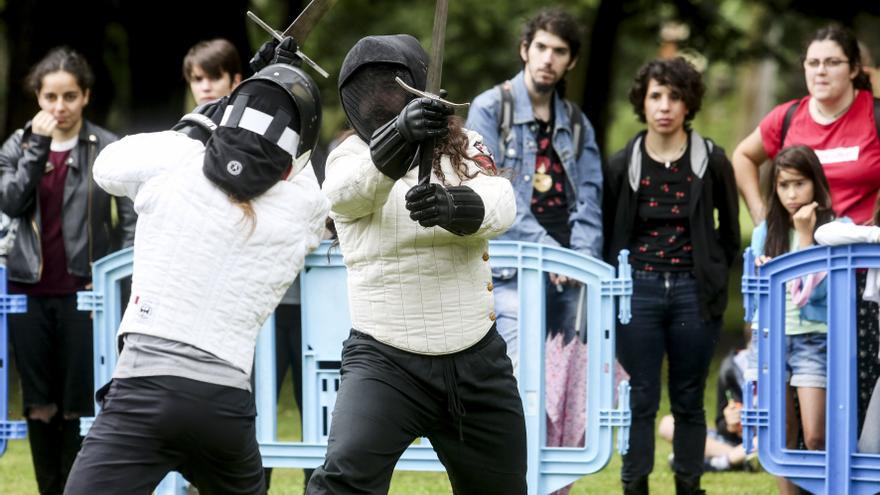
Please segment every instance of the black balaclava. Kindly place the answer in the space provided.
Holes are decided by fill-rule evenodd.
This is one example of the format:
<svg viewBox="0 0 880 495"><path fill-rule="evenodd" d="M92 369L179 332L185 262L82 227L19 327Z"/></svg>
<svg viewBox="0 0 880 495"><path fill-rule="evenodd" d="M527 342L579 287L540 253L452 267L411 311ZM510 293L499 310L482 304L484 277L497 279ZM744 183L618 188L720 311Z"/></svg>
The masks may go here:
<svg viewBox="0 0 880 495"><path fill-rule="evenodd" d="M414 96L406 91L395 82L395 77L400 77L404 82L417 89L424 90L426 86L427 70L429 57L416 39L410 35L398 34L399 35L368 36L358 41L345 57L339 74L339 89L343 109L353 129L367 143L376 129L397 115Z"/></svg>
<svg viewBox="0 0 880 495"><path fill-rule="evenodd" d="M291 165L299 140L299 115L289 94L273 83L257 80L244 82L232 96L221 123L207 142L203 168L205 176L230 195L240 201L247 201L265 192L282 178L282 174Z"/></svg>

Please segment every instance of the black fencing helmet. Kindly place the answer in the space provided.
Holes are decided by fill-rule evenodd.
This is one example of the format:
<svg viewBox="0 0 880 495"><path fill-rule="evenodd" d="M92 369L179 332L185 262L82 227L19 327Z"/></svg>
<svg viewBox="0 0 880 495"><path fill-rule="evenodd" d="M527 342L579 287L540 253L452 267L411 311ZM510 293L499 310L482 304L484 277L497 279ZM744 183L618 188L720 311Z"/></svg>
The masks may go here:
<svg viewBox="0 0 880 495"><path fill-rule="evenodd" d="M427 72L429 57L416 38L405 34L398 35L368 36L358 41L345 57L339 74L339 89L343 109L352 127L361 138L368 142L376 129L395 117L414 96L406 91L395 82L395 77L400 77L404 82L417 89L424 90L426 86Z"/></svg>
<svg viewBox="0 0 880 495"><path fill-rule="evenodd" d="M246 201L262 194L280 180L292 163L296 172L303 167L316 143L321 122L320 97L314 82L301 69L285 64L275 64L266 67L242 83L233 91L220 124L207 143L203 171L210 180L236 199Z"/></svg>

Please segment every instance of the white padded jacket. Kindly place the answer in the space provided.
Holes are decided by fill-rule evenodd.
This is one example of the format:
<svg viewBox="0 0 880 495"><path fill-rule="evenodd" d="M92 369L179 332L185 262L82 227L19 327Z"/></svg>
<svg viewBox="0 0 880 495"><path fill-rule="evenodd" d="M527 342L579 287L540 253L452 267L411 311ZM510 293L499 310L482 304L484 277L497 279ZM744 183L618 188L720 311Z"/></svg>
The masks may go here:
<svg viewBox="0 0 880 495"><path fill-rule="evenodd" d="M477 232L467 236L458 236L438 227L425 228L409 218L404 196L419 181L416 167L396 182L384 175L373 165L368 145L357 136L350 136L329 155L323 189L331 203L331 217L335 220L341 248L348 271L349 301L353 328L389 345L411 352L423 354L448 354L470 347L487 333L495 319L488 251L488 240L501 234L510 227L517 213L512 185L506 178L477 173L475 177L460 182L448 158L443 156L441 167L449 185L467 185L481 196L485 209L484 221ZM469 131L469 156L486 153L478 134ZM475 162L467 161L470 175L481 170ZM441 182L435 174L431 182Z"/></svg>
<svg viewBox="0 0 880 495"><path fill-rule="evenodd" d="M202 170L205 147L202 143L172 131L129 136L107 147L97 158L94 169L95 181L110 194L127 196L133 200L138 217L135 236L132 293L118 332L119 338L129 332L146 334L188 344L211 353L250 375L257 333L303 266L305 255L320 243L329 204L319 188L311 167L307 167L293 178L277 183L265 193L252 201L256 221L252 230L241 209L230 201L227 195L204 176Z"/></svg>

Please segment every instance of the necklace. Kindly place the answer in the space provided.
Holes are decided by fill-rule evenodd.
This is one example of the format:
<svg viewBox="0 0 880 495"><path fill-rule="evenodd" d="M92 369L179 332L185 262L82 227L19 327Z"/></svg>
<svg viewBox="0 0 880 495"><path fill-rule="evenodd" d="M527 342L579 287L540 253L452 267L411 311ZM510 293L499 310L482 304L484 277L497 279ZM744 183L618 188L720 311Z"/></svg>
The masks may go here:
<svg viewBox="0 0 880 495"><path fill-rule="evenodd" d="M818 103L815 99L811 98L811 101L814 105L816 112L823 118L830 122L833 122L850 109L856 98L855 89L853 89L851 101L842 109L835 114L830 116L824 113L821 109Z"/></svg>
<svg viewBox="0 0 880 495"><path fill-rule="evenodd" d="M653 149L648 144L647 139L644 140L646 149L651 157L656 159L664 163L664 167L668 170L671 166L671 163L676 161L682 157L687 146L687 138L684 142L680 148L675 153L670 156L666 158L664 156Z"/></svg>

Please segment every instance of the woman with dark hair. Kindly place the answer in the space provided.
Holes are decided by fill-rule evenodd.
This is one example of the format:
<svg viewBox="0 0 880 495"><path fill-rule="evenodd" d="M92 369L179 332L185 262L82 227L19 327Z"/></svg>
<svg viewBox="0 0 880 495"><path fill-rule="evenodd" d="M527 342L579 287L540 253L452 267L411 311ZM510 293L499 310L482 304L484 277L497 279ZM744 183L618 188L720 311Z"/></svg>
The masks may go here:
<svg viewBox="0 0 880 495"><path fill-rule="evenodd" d="M708 370L721 327L721 318L727 303L728 272L739 250L738 206L732 169L722 149L690 128L689 123L699 109L704 89L698 70L682 58L649 61L638 71L629 95L635 113L648 129L637 134L622 150L612 156L604 170L605 192L603 205L606 261L615 265L619 251L628 248L633 272L632 321L617 328L617 356L630 377L632 420L629 453L623 457L621 476L625 495L647 494L654 458L654 424L660 398L661 364L665 353L669 361L669 395L675 423L673 445L676 494L681 495L700 494L706 426L703 396Z"/></svg>
<svg viewBox="0 0 880 495"><path fill-rule="evenodd" d="M61 493L70 468L80 447L79 418L93 415L92 384L92 324L88 312L77 311L76 292L91 285L91 262L119 248L120 237L126 246L133 242L135 217L131 201L124 199L114 199L99 188L92 179L92 168L96 157L103 148L118 139L115 135L83 118L83 110L88 104L94 77L83 55L61 46L52 50L32 68L26 80L28 88L35 94L40 110L33 119L7 139L0 150L0 211L17 220L18 228L7 261L9 292L28 295L28 313L9 316L11 341L22 384L24 414L28 422L28 435L35 472L40 493ZM114 207L118 212L118 223L110 216Z"/></svg>
<svg viewBox="0 0 880 495"><path fill-rule="evenodd" d="M806 83L809 94L799 99L779 105L766 116L755 130L738 145L732 156L737 185L756 225L765 218L765 211L758 185L758 168L765 160L774 158L781 149L796 144L805 145L813 149L821 162L830 187L831 207L838 217L846 216L859 225L870 223L874 202L880 187L880 144L875 123L874 102L869 76L862 70L860 49L856 39L850 31L835 24L818 30L807 44L803 62ZM858 377L859 381L858 418L860 426L875 383L880 375L880 361L878 357L878 307L876 303L864 301L860 295L857 301L858 335ZM867 273L861 270L857 275L857 293L863 294Z"/></svg>

